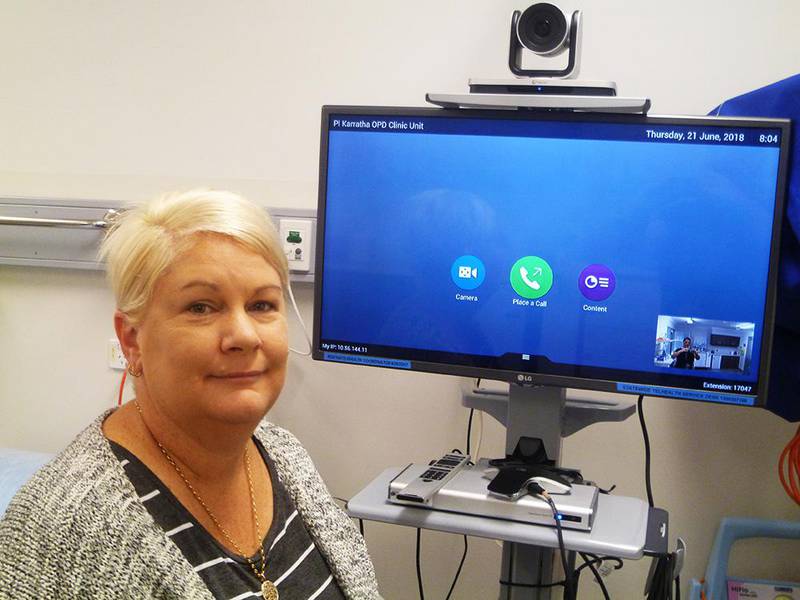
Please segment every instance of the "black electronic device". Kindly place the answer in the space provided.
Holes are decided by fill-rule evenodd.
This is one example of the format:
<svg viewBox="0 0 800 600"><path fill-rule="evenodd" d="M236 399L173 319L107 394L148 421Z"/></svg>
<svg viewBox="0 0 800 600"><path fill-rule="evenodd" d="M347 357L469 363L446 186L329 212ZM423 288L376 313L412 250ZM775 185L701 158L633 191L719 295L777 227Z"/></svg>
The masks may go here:
<svg viewBox="0 0 800 600"><path fill-rule="evenodd" d="M786 176L790 124L787 120L672 117L376 107L324 107L322 117L313 357L325 361L502 380L523 385L548 385L746 405L764 406L769 374L778 250ZM671 353L689 336L695 347L708 348L712 334L737 331L746 342L737 372L707 351L701 353L704 369L671 368ZM730 248L730 231L738 231L735 262L728 252L699 252L687 262L682 249L700 239L709 247Z"/></svg>
<svg viewBox="0 0 800 600"><path fill-rule="evenodd" d="M741 339L737 336L715 334L710 335L710 345L714 346L731 347L739 347L741 344Z"/></svg>
<svg viewBox="0 0 800 600"><path fill-rule="evenodd" d="M475 78L469 80L469 93L426 93L426 102L447 108L477 108L558 111L574 111L646 114L651 106L649 98L617 96L617 85L614 81L576 79L580 71L582 11L574 11L569 19L556 5L548 3L536 3L522 11L514 11L511 20L508 66L516 77L511 80ZM537 68L525 67L523 58L526 51L536 56ZM557 58L567 50L567 63L558 67Z"/></svg>
<svg viewBox="0 0 800 600"><path fill-rule="evenodd" d="M554 494L568 494L572 485L567 479L549 469L533 467L520 467L502 468L486 488L493 494L515 501L527 492L527 486L531 483L536 483L549 493Z"/></svg>
<svg viewBox="0 0 800 600"><path fill-rule="evenodd" d="M518 77L571 77L579 71L581 24L581 11L574 11L568 22L565 14L556 6L550 3L541 2L533 4L523 11L514 11L512 15L509 48L509 69ZM541 57L554 57L567 50L568 54L567 63L563 68L535 69L523 67L523 55L525 49Z"/></svg>
<svg viewBox="0 0 800 600"><path fill-rule="evenodd" d="M535 483L549 493L558 494L568 494L573 484L583 484L583 478L578 470L557 467L554 460L549 458L543 441L538 438L521 437L513 452L504 458L489 460L489 465L499 470L488 486L488 491L496 495L512 500L516 500L527 493L529 484Z"/></svg>

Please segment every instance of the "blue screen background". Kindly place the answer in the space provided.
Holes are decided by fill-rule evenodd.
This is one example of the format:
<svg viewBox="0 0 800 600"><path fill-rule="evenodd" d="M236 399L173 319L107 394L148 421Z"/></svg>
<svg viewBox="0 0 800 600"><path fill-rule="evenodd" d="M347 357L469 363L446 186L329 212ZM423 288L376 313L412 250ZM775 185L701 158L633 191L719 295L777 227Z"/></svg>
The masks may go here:
<svg viewBox="0 0 800 600"><path fill-rule="evenodd" d="M751 373L715 376L756 382L764 312L779 149L771 147L438 134L331 131L329 135L321 339L482 355L517 353L544 355L554 362L641 371L664 372L653 364L656 324L659 314L756 323ZM514 261L528 254L544 258L553 269L554 281L545 307L522 307L511 304L516 295L508 279ZM585 312L582 307L589 303L578 290L578 274L593 262L609 266L616 275L616 291L606 302L607 313ZM484 283L474 291L459 290L449 275L454 260L468 253L481 259L487 268ZM456 292L476 295L478 302L456 301Z"/></svg>

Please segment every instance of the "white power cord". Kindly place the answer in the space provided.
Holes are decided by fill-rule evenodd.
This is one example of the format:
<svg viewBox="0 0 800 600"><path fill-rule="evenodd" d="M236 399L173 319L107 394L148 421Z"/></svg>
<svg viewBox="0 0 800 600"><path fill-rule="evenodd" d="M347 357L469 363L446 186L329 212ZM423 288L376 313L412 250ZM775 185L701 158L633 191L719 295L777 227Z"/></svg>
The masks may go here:
<svg viewBox="0 0 800 600"><path fill-rule="evenodd" d="M484 413L480 409L478 412L478 421L479 429L478 440L475 451L473 457L473 462L477 462L480 458L481 454L481 446L483 439L484 426L483 419Z"/></svg>
<svg viewBox="0 0 800 600"><path fill-rule="evenodd" d="M289 350L301 356L310 356L312 352L312 342L293 293L291 282L288 282L287 288L288 294L298 320L301 326L303 333L308 345L308 351L303 351L290 347Z"/></svg>

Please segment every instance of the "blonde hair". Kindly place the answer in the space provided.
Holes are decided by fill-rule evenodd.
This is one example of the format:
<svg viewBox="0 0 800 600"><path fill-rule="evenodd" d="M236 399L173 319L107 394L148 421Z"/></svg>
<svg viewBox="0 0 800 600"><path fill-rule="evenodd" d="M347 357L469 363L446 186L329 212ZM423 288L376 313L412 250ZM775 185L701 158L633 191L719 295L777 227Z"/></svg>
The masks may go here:
<svg viewBox="0 0 800 600"><path fill-rule="evenodd" d="M200 189L185 192L165 194L125 211L114 220L101 245L98 257L106 262L108 277L116 299L118 309L137 322L148 305L156 281L178 255L192 244L194 236L205 233L220 234L231 238L261 256L278 272L284 290L288 289L288 265L274 225L265 210L252 202L232 192Z"/></svg>

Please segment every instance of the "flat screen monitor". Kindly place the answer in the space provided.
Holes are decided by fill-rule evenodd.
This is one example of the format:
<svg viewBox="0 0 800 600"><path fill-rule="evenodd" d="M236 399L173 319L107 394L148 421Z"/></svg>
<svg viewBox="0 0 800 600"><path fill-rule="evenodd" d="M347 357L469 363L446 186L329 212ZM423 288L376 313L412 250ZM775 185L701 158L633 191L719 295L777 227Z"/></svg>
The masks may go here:
<svg viewBox="0 0 800 600"><path fill-rule="evenodd" d="M777 256L787 164L789 121L404 108L323 107L322 119L313 355L318 360L518 382L746 405L764 405L774 316Z"/></svg>

